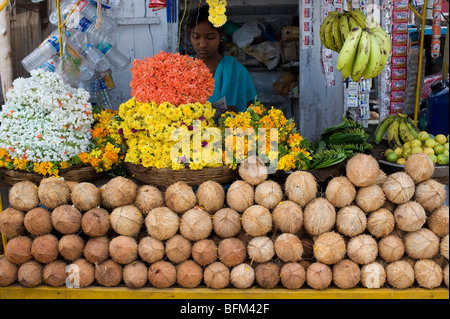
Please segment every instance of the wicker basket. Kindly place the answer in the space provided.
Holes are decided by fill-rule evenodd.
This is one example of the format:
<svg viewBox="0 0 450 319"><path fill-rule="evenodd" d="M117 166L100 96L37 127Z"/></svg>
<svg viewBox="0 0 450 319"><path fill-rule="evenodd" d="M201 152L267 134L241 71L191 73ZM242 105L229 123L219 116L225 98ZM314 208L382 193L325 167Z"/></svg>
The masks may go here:
<svg viewBox="0 0 450 319"><path fill-rule="evenodd" d="M141 165L126 163L125 165L129 174L136 179L151 185L165 189L175 182L182 181L186 182L189 186L197 186L208 180L215 181L221 184L232 182L238 178L238 170L231 170L226 166L211 168L204 168L200 170L195 170L185 169L181 170L163 169L158 169L154 167L145 168Z"/></svg>
<svg viewBox="0 0 450 319"><path fill-rule="evenodd" d="M104 175L104 173L99 173L95 171L95 168L89 165L75 165L65 169L61 169L59 172L59 176L63 178L67 181L86 182L94 180ZM40 174L17 170L9 170L1 167L0 177L2 182L9 185L13 185L19 182L28 180L37 184L39 184L42 179L46 177Z"/></svg>

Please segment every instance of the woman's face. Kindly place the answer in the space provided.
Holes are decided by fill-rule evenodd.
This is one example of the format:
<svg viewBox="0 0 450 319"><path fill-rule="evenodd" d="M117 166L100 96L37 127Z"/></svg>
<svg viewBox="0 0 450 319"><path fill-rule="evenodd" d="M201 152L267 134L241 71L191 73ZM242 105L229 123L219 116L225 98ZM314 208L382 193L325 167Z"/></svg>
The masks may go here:
<svg viewBox="0 0 450 319"><path fill-rule="evenodd" d="M221 40L221 36L219 32L211 26L209 22L203 21L198 24L197 26L192 29L190 35L190 39L195 51L198 58L205 59L212 57L218 54L218 50Z"/></svg>

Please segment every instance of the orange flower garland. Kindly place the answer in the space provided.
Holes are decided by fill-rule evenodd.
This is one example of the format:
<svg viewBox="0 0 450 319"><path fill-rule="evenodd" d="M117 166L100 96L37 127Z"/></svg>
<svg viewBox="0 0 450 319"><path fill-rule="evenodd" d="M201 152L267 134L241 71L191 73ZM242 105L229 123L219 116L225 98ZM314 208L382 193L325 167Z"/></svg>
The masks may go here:
<svg viewBox="0 0 450 319"><path fill-rule="evenodd" d="M206 65L201 60L177 53L172 53L162 52L154 56L141 60L136 59L133 63L133 68L131 69L132 77L130 84L132 96L139 102L144 103L154 102L159 105L164 102L168 102L174 105L179 105L198 102L202 104L206 103L214 90L214 80L213 76Z"/></svg>

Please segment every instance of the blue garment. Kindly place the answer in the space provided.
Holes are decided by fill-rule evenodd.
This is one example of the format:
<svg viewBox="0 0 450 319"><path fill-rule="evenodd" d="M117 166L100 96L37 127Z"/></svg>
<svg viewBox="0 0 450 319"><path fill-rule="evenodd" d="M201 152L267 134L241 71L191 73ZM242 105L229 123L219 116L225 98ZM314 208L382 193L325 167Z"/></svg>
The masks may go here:
<svg viewBox="0 0 450 319"><path fill-rule="evenodd" d="M232 56L224 56L217 67L214 77L215 81L214 94L210 97L209 102L213 103L225 97L228 106L236 106L238 112L242 112L246 111L248 101L254 101L257 95L255 87L247 69Z"/></svg>

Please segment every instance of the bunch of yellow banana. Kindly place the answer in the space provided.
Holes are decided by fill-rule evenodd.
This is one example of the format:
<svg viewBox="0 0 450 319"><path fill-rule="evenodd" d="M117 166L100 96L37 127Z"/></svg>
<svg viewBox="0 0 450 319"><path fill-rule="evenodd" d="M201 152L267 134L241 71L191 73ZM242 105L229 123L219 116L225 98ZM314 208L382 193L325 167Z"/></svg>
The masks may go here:
<svg viewBox="0 0 450 319"><path fill-rule="evenodd" d="M418 138L419 130L411 118L410 118L405 114L399 113L395 115L390 115L386 117L380 122L375 131L374 135L376 144L379 144L387 130L387 139L389 146L393 149L402 147L404 143L410 142Z"/></svg>
<svg viewBox="0 0 450 319"><path fill-rule="evenodd" d="M391 42L390 37L382 28L378 27L369 28L366 22L366 16L360 10L353 10L342 13L334 11L329 14L322 23L320 30L320 36L322 44L327 48L339 53L337 68L341 72L344 79L351 76L353 81L358 81L362 78L368 79L378 76L383 70L389 58L391 50Z"/></svg>

